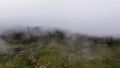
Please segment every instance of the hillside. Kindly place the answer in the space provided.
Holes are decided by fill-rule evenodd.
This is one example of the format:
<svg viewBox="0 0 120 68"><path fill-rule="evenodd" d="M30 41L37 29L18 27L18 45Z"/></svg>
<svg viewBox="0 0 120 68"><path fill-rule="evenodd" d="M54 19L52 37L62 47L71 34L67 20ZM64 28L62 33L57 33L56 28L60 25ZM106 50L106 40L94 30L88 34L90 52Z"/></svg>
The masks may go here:
<svg viewBox="0 0 120 68"><path fill-rule="evenodd" d="M57 29L46 29L38 27L28 27L30 28L18 29L20 30L16 29L8 30L1 33L0 38L0 68L120 68L120 40L118 37L117 39L112 37L98 37L90 36L82 34L76 33L71 33L63 30Z"/></svg>

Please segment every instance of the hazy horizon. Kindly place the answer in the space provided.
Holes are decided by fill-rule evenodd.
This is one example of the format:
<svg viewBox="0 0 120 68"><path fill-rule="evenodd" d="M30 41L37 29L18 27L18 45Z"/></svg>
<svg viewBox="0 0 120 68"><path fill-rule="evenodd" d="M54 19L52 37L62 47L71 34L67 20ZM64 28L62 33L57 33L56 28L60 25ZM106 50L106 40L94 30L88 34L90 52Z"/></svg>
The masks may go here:
<svg viewBox="0 0 120 68"><path fill-rule="evenodd" d="M30 27L37 26L46 26L59 28L64 29L71 31L88 34L91 35L96 35L100 36L109 35L115 36L120 35L120 30L119 32L120 26L120 4L119 6L120 0L82 0L58 0L60 1L54 0L3 0L1 1L0 2L0 26L1 30L8 27L27 26L32 26Z"/></svg>

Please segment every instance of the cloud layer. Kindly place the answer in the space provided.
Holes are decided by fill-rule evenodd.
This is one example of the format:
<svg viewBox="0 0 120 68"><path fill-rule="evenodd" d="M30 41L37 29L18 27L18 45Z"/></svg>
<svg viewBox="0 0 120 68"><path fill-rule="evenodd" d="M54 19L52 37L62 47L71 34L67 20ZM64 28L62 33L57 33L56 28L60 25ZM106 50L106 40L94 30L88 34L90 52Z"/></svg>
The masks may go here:
<svg viewBox="0 0 120 68"><path fill-rule="evenodd" d="M0 27L3 28L1 27L19 26L48 26L62 28L77 32L85 33L95 35L119 35L120 33L119 31L120 27L120 4L119 6L120 0L82 0L44 0L1 0L0 3Z"/></svg>

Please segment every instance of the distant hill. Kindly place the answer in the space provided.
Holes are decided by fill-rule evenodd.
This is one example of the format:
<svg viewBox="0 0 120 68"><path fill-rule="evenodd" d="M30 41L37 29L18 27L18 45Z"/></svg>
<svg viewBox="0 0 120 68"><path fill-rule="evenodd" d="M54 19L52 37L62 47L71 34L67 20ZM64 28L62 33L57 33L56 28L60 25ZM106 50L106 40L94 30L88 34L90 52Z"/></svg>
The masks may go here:
<svg viewBox="0 0 120 68"><path fill-rule="evenodd" d="M52 40L59 40L57 39L62 40L69 40L67 39L72 40L76 40L80 41L81 40L85 40L95 43L105 44L109 44L115 42L119 42L119 38L116 39L112 37L100 37L90 36L83 34L78 33L74 33L67 31L61 30L56 28L52 28L48 27L50 28L36 27L28 27L26 28L21 28L17 29L19 28L14 29L10 29L2 32L0 36L2 39L7 41L8 42L13 42L13 39L16 43L17 42L23 43L21 42L25 41L23 42L28 41L25 43L29 42L28 43L32 42L36 42L38 40L42 40L48 38L46 39L50 38Z"/></svg>

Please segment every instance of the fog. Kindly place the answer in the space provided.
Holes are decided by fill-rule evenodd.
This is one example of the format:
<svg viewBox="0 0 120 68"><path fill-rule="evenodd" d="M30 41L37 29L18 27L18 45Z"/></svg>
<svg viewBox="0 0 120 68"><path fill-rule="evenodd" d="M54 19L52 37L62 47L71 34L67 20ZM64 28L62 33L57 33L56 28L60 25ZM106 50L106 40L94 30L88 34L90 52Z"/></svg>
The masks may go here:
<svg viewBox="0 0 120 68"><path fill-rule="evenodd" d="M5 28L9 27L26 26L46 26L55 27L68 30L71 31L83 33L91 35L96 35L100 36L107 35L117 36L120 35L120 30L119 32L120 26L120 4L119 6L120 0L0 0L0 29L2 30Z"/></svg>

